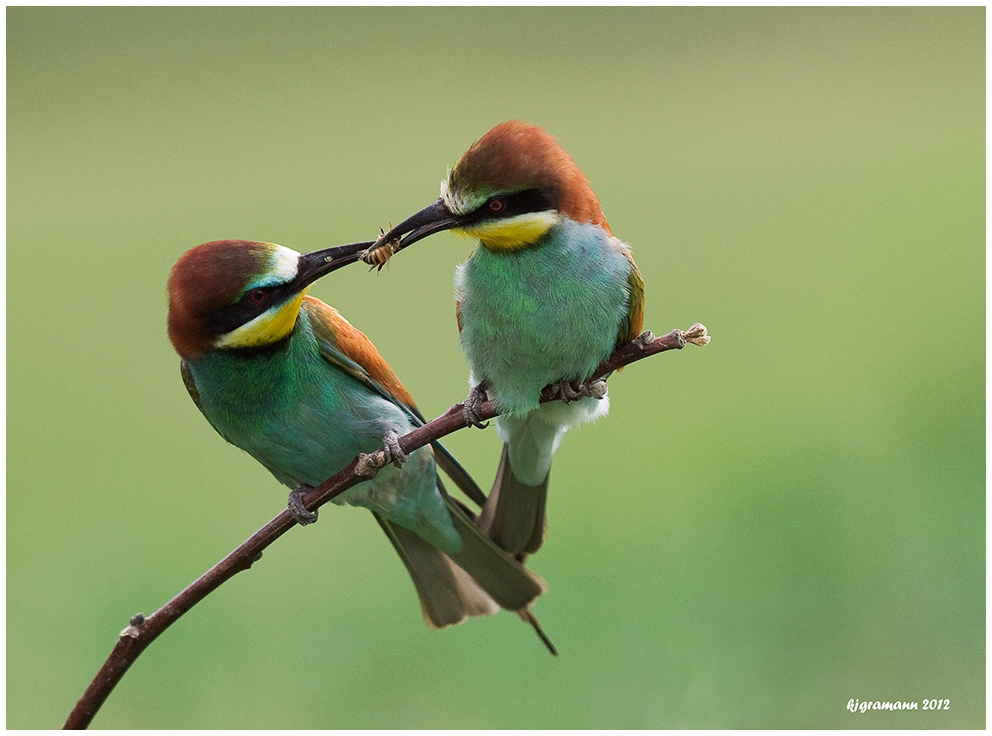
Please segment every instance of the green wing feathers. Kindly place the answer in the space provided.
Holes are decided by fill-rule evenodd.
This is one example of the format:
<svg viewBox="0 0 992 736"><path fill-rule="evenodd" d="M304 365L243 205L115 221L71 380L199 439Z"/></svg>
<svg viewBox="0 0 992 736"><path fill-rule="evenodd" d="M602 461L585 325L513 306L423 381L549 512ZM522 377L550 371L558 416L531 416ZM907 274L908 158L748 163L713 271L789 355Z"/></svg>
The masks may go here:
<svg viewBox="0 0 992 736"><path fill-rule="evenodd" d="M461 552L451 556L452 560L471 575L502 608L513 611L525 610L536 598L548 589L545 581L525 567L496 544L449 498L445 498L456 529L462 538L463 548Z"/></svg>
<svg viewBox="0 0 992 736"><path fill-rule="evenodd" d="M403 561L414 582L426 621L431 628L439 628L456 624L470 617L492 614L501 608L513 611L524 611L547 587L546 583L494 544L450 498L446 498L453 522L463 541L463 550L457 554L449 556L427 543L416 534L390 522L375 514L377 520Z"/></svg>
<svg viewBox="0 0 992 736"><path fill-rule="evenodd" d="M499 611L499 606L467 573L456 566L449 557L422 539L416 534L386 520L378 514L373 514L392 543L412 578L420 600L425 620L429 627L435 629L457 624L469 617L488 615Z"/></svg>

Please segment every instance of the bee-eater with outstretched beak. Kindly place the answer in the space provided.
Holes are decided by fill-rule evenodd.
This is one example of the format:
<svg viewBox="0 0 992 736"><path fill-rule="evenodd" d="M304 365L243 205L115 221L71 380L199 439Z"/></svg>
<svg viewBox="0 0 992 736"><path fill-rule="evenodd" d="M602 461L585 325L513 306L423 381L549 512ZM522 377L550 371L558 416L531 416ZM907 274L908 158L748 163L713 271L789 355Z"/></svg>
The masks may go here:
<svg viewBox="0 0 992 736"><path fill-rule="evenodd" d="M481 504L485 497L441 445L419 449L404 458L394 438L424 423L409 394L369 340L328 305L306 293L309 285L321 276L356 260L368 244L340 246L304 255L276 244L229 240L203 244L185 253L174 267L169 280L168 336L181 358L183 380L200 411L223 438L251 454L281 482L293 489L288 506L299 523L310 523L317 517L300 503L304 493L340 471L360 453L392 446L403 467L387 465L373 478L355 485L333 501L369 508L400 555L414 581L428 625L435 629L504 608L518 613L541 633L528 607L547 585L481 532L468 512L446 494L437 475L435 461Z"/></svg>
<svg viewBox="0 0 992 736"><path fill-rule="evenodd" d="M553 137L541 128L510 120L493 128L470 148L442 182L440 199L382 235L363 260L381 266L393 253L433 233L448 229L480 241L469 259L459 267L455 275L457 314L461 342L471 365L473 390L466 404L469 409L488 393L505 414L495 420L504 448L495 486L478 521L496 542L520 559L540 548L545 532L545 503L552 456L568 428L606 414L609 400L574 391L616 348L640 334L643 318L644 285L629 248L613 235L587 179ZM564 398L579 398L573 403L538 404L543 387L556 384Z"/></svg>

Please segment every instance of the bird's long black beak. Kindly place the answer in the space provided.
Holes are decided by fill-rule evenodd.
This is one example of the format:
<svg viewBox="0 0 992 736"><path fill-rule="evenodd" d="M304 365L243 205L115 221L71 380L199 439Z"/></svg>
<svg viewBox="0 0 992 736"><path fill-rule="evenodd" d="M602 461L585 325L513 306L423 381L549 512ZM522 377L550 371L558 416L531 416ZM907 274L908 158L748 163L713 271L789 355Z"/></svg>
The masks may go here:
<svg viewBox="0 0 992 736"><path fill-rule="evenodd" d="M459 226L464 218L452 212L440 198L433 203L410 217L380 236L362 257L363 261L370 265L381 267L396 252L432 234Z"/></svg>
<svg viewBox="0 0 992 736"><path fill-rule="evenodd" d="M357 243L336 246L301 255L299 259L297 275L294 281L294 285L301 290L321 277L342 267L360 260L363 253L375 244L372 240Z"/></svg>

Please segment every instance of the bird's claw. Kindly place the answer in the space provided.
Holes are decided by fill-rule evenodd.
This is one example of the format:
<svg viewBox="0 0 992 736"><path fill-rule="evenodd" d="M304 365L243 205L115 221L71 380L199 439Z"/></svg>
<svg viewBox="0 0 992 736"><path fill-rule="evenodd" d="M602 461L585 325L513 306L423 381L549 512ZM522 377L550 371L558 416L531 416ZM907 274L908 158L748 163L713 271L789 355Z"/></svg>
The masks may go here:
<svg viewBox="0 0 992 736"><path fill-rule="evenodd" d="M398 469L407 461L408 455L403 452L399 443L399 436L394 430L388 430L383 437L383 452L385 456L383 465L391 461Z"/></svg>
<svg viewBox="0 0 992 736"><path fill-rule="evenodd" d="M605 380L601 378L581 384L581 390L588 396L599 400L604 398L607 394L607 384Z"/></svg>
<svg viewBox="0 0 992 736"><path fill-rule="evenodd" d="M302 498L314 488L304 484L296 488L289 494L287 506L290 513L296 522L302 526L312 524L316 522L318 518L318 512L307 510L303 504Z"/></svg>
<svg viewBox="0 0 992 736"><path fill-rule="evenodd" d="M402 450L399 443L399 436L394 430L388 430L383 437L383 448L371 453L360 453L355 472L361 477L369 478L373 477L384 467L391 462L397 467L401 467L409 457Z"/></svg>
<svg viewBox="0 0 992 736"><path fill-rule="evenodd" d="M551 384L552 395L567 404L587 397L598 399L604 398L607 393L607 385L605 380L600 378L575 384L571 382L564 380Z"/></svg>
<svg viewBox="0 0 992 736"><path fill-rule="evenodd" d="M480 414L481 406L488 398L485 380L472 388L468 396L463 403L463 415L467 426L473 426L480 429L484 429L489 426L489 422L482 422Z"/></svg>

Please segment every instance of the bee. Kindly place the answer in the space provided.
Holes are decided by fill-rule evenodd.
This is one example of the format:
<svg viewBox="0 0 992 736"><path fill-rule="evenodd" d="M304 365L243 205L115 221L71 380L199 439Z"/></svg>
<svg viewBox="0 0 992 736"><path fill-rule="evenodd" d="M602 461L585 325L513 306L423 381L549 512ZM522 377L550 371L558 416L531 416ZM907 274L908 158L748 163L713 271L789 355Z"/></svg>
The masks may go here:
<svg viewBox="0 0 992 736"><path fill-rule="evenodd" d="M390 241L380 242L381 238L386 232L380 226L380 240L378 241L363 253L361 257L362 261L380 271L387 263L392 256L402 247L399 238ZM391 223L389 228L392 229Z"/></svg>

